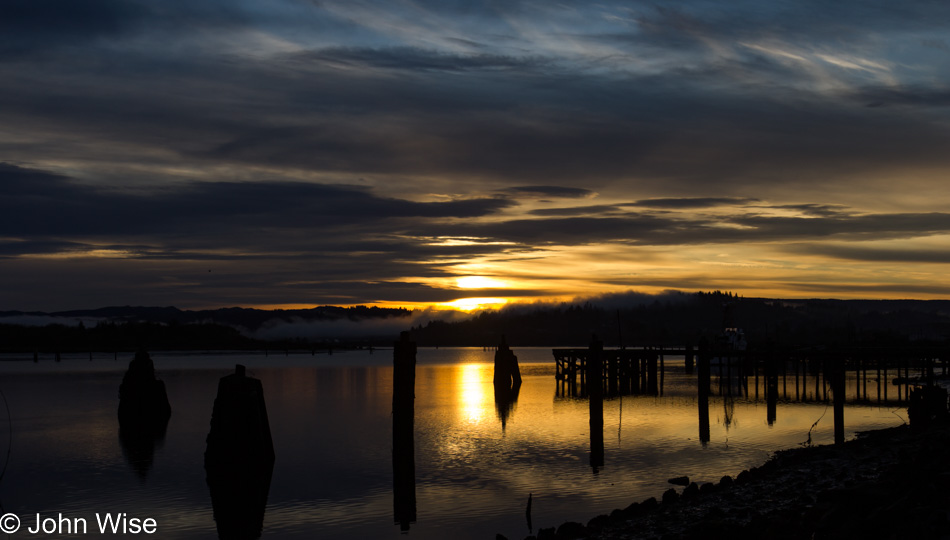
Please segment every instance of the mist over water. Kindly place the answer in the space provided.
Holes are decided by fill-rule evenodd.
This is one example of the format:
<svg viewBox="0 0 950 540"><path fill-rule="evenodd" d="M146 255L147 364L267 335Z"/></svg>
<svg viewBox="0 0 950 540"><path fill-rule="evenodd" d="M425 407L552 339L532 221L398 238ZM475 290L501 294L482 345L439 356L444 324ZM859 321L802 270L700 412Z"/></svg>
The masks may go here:
<svg viewBox="0 0 950 540"><path fill-rule="evenodd" d="M173 412L163 438L146 447L132 448L119 438L117 389L131 356L64 356L62 362L1 361L2 389L11 409L13 450L0 490L4 512L18 513L26 523L36 512L94 519L95 512L127 512L130 516L156 519L161 537L208 538L217 536L203 460L218 380L241 362L262 382L276 456L264 517L262 538L387 538L401 535L394 518L392 386L392 350L335 352L331 355L154 353L155 369L166 385ZM499 532L513 539L528 535L524 507L531 493L533 530L571 520L580 522L665 491L669 477L688 475L692 481L711 482L764 462L773 451L805 444L810 428L812 444L833 443L830 403L815 400L815 380L801 381L804 403L792 379L782 380L775 422L768 423L763 379L749 381L748 392L714 390L709 402L710 441L700 443L695 376L686 375L681 358L666 358L661 395L612 397L604 402L605 465L594 471L589 464L590 438L587 400L556 396L553 359L550 348L516 349L524 382L513 404L501 405L494 396L492 352L476 348L419 349L415 380L414 443L416 518L409 526L408 537L487 539ZM847 437L858 431L902 424L907 410L871 401L847 404L845 415ZM855 381L851 379L847 396L854 396ZM0 430L4 447L10 431ZM872 398L877 381L867 382Z"/></svg>

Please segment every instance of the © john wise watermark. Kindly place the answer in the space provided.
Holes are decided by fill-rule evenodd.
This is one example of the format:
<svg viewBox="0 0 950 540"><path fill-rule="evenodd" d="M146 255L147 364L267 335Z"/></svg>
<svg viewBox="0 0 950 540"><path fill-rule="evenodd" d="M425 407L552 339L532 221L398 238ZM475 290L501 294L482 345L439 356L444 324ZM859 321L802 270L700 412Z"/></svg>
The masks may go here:
<svg viewBox="0 0 950 540"><path fill-rule="evenodd" d="M29 518L24 525L17 514L9 513L0 516L0 532L7 534L13 534L19 531L30 535L47 534L64 534L75 535L98 534L102 535L123 534L154 534L158 528L156 520L152 518L131 517L125 512L118 513L96 513L94 520L81 517L68 517L59 512L56 517L44 517L39 513L35 513L35 519Z"/></svg>

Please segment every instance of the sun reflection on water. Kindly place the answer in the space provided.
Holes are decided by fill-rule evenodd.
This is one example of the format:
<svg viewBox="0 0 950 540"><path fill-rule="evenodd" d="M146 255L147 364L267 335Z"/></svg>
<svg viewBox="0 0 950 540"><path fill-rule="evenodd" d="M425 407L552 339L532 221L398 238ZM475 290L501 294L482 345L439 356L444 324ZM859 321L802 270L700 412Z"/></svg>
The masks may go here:
<svg viewBox="0 0 950 540"><path fill-rule="evenodd" d="M492 404L486 388L489 366L485 364L463 364L460 369L459 392L459 409L461 418L470 425L480 425L492 411Z"/></svg>

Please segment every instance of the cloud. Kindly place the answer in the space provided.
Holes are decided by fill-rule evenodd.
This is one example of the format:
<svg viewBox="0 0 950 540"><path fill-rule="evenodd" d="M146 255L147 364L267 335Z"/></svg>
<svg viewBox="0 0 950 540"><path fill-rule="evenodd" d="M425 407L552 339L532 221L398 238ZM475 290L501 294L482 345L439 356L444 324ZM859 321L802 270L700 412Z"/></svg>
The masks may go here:
<svg viewBox="0 0 950 540"><path fill-rule="evenodd" d="M407 317L395 317L364 319L310 320L295 318L291 321L275 319L265 324L260 328L248 334L253 338L265 340L276 340L301 338L314 340L334 339L374 338L391 336L395 339L402 331L406 331L415 326L424 325L432 321L458 321L470 318L471 314L453 310L412 310Z"/></svg>
<svg viewBox="0 0 950 540"><path fill-rule="evenodd" d="M136 2L120 0L96 0L77 2L66 0L9 0L0 4L0 33L4 38L0 43L0 54L24 53L38 47L50 47L110 37L118 37L129 31L131 24L142 21L147 14L144 6Z"/></svg>
<svg viewBox="0 0 950 540"><path fill-rule="evenodd" d="M545 219L521 219L479 224L455 224L445 227L445 233L460 236L486 236L498 240L534 245L576 245L606 242L620 242L639 245L690 245L715 243L791 241L832 238L856 240L923 237L950 231L950 214L937 212L927 213L906 213L851 215L828 214L823 217L782 217L743 213L715 217L690 215L686 216L666 214L631 213L606 217L556 217Z"/></svg>
<svg viewBox="0 0 950 540"><path fill-rule="evenodd" d="M291 61L317 62L342 67L364 67L416 71L437 71L504 70L533 68L539 60L487 54L452 54L445 52L404 46L402 47L372 48L342 47L328 48L300 53L293 57Z"/></svg>
<svg viewBox="0 0 950 540"><path fill-rule="evenodd" d="M93 236L130 237L142 235L195 233L199 236L210 233L230 235L243 231L292 229L296 231L344 227L401 218L468 218L486 216L513 205L511 201L500 198L465 199L442 202L418 202L375 196L366 188L281 181L196 183L150 192L136 193L118 192L79 184L64 177L0 163L0 212L11 220L5 234L16 236L48 236L80 238Z"/></svg>
<svg viewBox="0 0 950 540"><path fill-rule="evenodd" d="M936 186L949 166L944 47L950 7L933 3L819 3L692 2L671 7L645 2L576 3L417 1L234 2L13 0L0 8L0 148L0 212L4 218L0 250L7 287L2 300L27 307L32 294L92 301L110 294L160 300L172 291L193 305L238 302L349 302L379 299L445 299L458 292L440 285L467 264L515 259L529 251L540 262L549 248L609 244L612 249L787 242L807 244L934 235L947 231L946 191ZM85 280L86 289L59 283L67 273ZM446 236L480 239L447 246ZM602 279L631 287L630 276ZM875 254L854 252L856 263Z"/></svg>
<svg viewBox="0 0 950 540"><path fill-rule="evenodd" d="M578 216L614 213L621 211L618 206L606 205L591 205L585 206L558 208L553 208L537 209L529 211L529 214L539 216Z"/></svg>
<svg viewBox="0 0 950 540"><path fill-rule="evenodd" d="M590 198L598 195L589 189L574 187L537 185L538 186L516 186L508 188L504 191L518 195L523 195L547 198Z"/></svg>
<svg viewBox="0 0 950 540"><path fill-rule="evenodd" d="M619 206L637 206L654 208L677 209L709 208L719 206L746 206L760 201L758 199L737 197L688 197L686 198L656 198L639 200L632 203L626 203Z"/></svg>
<svg viewBox="0 0 950 540"><path fill-rule="evenodd" d="M815 255L837 259L881 263L921 263L950 264L950 252L940 249L902 248L891 248L869 247L857 245L827 244L792 244L783 246L783 250L794 254Z"/></svg>

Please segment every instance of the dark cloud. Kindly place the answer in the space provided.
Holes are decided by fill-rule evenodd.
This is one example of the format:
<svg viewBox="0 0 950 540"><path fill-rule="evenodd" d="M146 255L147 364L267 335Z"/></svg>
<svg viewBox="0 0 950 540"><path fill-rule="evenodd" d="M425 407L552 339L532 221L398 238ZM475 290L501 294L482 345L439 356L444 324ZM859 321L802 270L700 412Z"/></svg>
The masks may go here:
<svg viewBox="0 0 950 540"><path fill-rule="evenodd" d="M930 249L904 249L867 247L858 245L793 244L782 247L783 251L796 254L815 255L840 259L867 262L908 263L925 263L950 264L950 253L944 250Z"/></svg>
<svg viewBox="0 0 950 540"><path fill-rule="evenodd" d="M450 54L442 52L411 47L390 47L377 49L348 47L346 48L330 48L298 54L290 60L356 67L361 66L388 69L417 71L459 71L499 69L503 70L533 68L539 60L487 54Z"/></svg>
<svg viewBox="0 0 950 540"><path fill-rule="evenodd" d="M179 234L212 231L235 233L244 230L318 229L351 226L397 218L470 218L488 215L513 205L511 201L500 198L471 199L442 202L419 202L377 197L367 190L353 187L278 181L256 183L222 182L188 184L177 188L144 193L117 192L77 184L64 177L3 164L0 168L0 212L10 220L5 234L71 237L152 234Z"/></svg>
<svg viewBox="0 0 950 540"><path fill-rule="evenodd" d="M759 202L758 199L735 197L694 197L690 198L658 198L638 200L632 203L623 204L620 206L636 206L653 208L674 209L685 209L706 208L720 206L744 206Z"/></svg>
<svg viewBox="0 0 950 540"><path fill-rule="evenodd" d="M595 196L596 193L588 189L583 188L559 186L549 186L539 185L537 186L517 186L505 189L505 191L514 194L545 198L587 198Z"/></svg>
<svg viewBox="0 0 950 540"><path fill-rule="evenodd" d="M129 26L143 19L148 14L144 6L136 2L121 0L88 0L77 2L69 0L5 0L0 6L0 53L26 52L35 47L45 47L120 35L130 30Z"/></svg>
<svg viewBox="0 0 950 540"><path fill-rule="evenodd" d="M916 86L902 88L882 87L867 88L850 96L856 101L878 107L892 105L899 105L919 107L945 107L950 106L950 91L943 86L931 87Z"/></svg>
<svg viewBox="0 0 950 540"><path fill-rule="evenodd" d="M527 213L538 216L574 216L597 215L609 214L622 211L618 206L606 205L592 205L588 206L557 208L536 209Z"/></svg>
<svg viewBox="0 0 950 540"><path fill-rule="evenodd" d="M618 242L642 245L687 245L720 243L793 241L830 238L855 240L909 238L950 232L950 213L849 215L802 218L768 216L753 214L739 214L729 217L712 218L663 214L630 213L608 217L565 217L512 220L498 223L470 224L455 224L444 228L448 234L485 236L526 245L570 245Z"/></svg>
<svg viewBox="0 0 950 540"><path fill-rule="evenodd" d="M800 212L806 215L824 217L831 217L843 215L849 213L849 208L844 205L834 205L811 203L799 204L775 205L768 208L779 209L792 210Z"/></svg>

